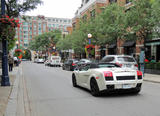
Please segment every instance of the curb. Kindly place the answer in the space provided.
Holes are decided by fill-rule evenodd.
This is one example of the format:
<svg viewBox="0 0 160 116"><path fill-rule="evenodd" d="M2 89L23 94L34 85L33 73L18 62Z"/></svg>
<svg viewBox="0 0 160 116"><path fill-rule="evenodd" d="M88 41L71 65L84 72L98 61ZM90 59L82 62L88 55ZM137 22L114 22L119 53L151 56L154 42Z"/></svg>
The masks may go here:
<svg viewBox="0 0 160 116"><path fill-rule="evenodd" d="M160 83L159 81L152 80L142 79L145 81L155 83Z"/></svg>
<svg viewBox="0 0 160 116"><path fill-rule="evenodd" d="M18 69L16 76L15 82L14 82L10 97L9 98L9 99L5 113L5 115L3 116L16 116L17 109L17 105L18 91L19 82L20 74L19 76L20 70Z"/></svg>

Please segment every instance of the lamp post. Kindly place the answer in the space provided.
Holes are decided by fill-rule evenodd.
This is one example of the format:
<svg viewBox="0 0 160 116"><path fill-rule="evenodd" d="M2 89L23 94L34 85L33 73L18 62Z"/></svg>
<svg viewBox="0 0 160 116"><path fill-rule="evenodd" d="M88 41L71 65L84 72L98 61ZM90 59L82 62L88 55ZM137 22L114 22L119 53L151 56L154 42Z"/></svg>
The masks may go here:
<svg viewBox="0 0 160 116"><path fill-rule="evenodd" d="M91 35L89 32L88 37L88 41L90 45L91 43L92 33Z"/></svg>
<svg viewBox="0 0 160 116"><path fill-rule="evenodd" d="M89 33L88 36L88 40L90 46L91 44L91 42L92 34ZM91 52L91 48L89 48L87 49L88 53L88 57L91 58L92 58Z"/></svg>
<svg viewBox="0 0 160 116"><path fill-rule="evenodd" d="M5 37L3 35L2 40L2 51L3 49L2 58L2 75L1 86L10 86L10 84L8 72L8 61L7 46L7 41ZM1 0L1 16L4 16L5 14L5 0Z"/></svg>
<svg viewBox="0 0 160 116"><path fill-rule="evenodd" d="M16 49L18 49L19 42L17 40L16 43Z"/></svg>

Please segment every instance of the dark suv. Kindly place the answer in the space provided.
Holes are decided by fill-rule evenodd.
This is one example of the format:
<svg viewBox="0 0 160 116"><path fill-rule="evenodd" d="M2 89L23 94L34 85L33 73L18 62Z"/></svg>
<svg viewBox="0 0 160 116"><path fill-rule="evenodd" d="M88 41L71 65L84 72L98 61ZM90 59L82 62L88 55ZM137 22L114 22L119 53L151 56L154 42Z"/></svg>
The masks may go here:
<svg viewBox="0 0 160 116"><path fill-rule="evenodd" d="M69 59L65 61L62 66L62 69L65 70L73 71L75 68L78 62L78 60L74 59Z"/></svg>

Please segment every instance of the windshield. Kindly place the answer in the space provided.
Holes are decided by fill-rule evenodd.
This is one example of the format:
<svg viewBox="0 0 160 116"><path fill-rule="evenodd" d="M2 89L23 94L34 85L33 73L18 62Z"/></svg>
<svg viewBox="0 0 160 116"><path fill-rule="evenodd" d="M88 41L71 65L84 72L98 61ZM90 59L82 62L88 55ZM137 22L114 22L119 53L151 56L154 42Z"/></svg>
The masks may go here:
<svg viewBox="0 0 160 116"><path fill-rule="evenodd" d="M135 60L131 57L118 57L118 61L127 62L135 62Z"/></svg>

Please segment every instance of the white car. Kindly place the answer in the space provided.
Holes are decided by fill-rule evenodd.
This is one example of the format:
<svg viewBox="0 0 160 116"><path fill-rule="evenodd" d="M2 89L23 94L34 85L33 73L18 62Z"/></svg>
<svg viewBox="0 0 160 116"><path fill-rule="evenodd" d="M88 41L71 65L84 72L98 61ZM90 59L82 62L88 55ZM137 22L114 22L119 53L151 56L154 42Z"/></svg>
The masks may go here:
<svg viewBox="0 0 160 116"><path fill-rule="evenodd" d="M37 60L37 63L44 63L44 59L40 58Z"/></svg>
<svg viewBox="0 0 160 116"><path fill-rule="evenodd" d="M115 63L124 68L129 68L137 70L138 69L138 65L134 57L133 56L125 55L106 55L105 58L104 56L100 62L107 63Z"/></svg>
<svg viewBox="0 0 160 116"><path fill-rule="evenodd" d="M100 93L101 92L107 92L117 90L130 90L134 92L134 93L138 93L140 92L143 79L143 76L141 71L136 70L132 70L129 68L121 68L119 65L111 63L97 63L99 64L94 63L90 63L77 68L72 74L72 82L74 87L79 86L86 88L92 92L90 93L94 96L98 96Z"/></svg>
<svg viewBox="0 0 160 116"><path fill-rule="evenodd" d="M62 65L61 61L61 57L59 56L52 56L51 59L50 66L57 66L61 67Z"/></svg>

